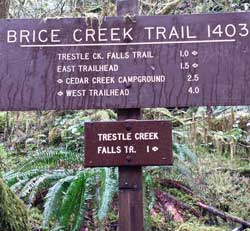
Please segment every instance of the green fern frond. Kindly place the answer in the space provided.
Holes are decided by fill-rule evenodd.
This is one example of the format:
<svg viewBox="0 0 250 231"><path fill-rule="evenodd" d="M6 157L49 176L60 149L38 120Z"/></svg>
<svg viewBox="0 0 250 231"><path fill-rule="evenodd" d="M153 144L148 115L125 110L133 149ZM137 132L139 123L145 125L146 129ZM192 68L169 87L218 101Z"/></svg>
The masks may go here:
<svg viewBox="0 0 250 231"><path fill-rule="evenodd" d="M194 153L187 147L188 146L184 144L174 143L173 145L173 149L175 153L177 158L182 161L189 160L194 164L198 163L197 162L197 158L195 154L196 153Z"/></svg>
<svg viewBox="0 0 250 231"><path fill-rule="evenodd" d="M40 178L40 176L36 176L36 177L30 179L23 188L19 194L18 192L18 196L21 198L23 198L27 196L32 190L35 185L36 181Z"/></svg>
<svg viewBox="0 0 250 231"><path fill-rule="evenodd" d="M115 174L114 173L114 169L112 168L104 168L101 174L101 182L100 195L99 206L97 216L99 221L102 221L107 217L109 209L110 209L110 204L112 203L113 197L118 188L117 185L117 178Z"/></svg>
<svg viewBox="0 0 250 231"><path fill-rule="evenodd" d="M148 209L152 209L155 203L156 199L154 189L155 189L155 185L154 180L150 172L149 171L145 171L143 176L144 180L144 185L143 183L144 189L144 193L146 193L146 191L149 191L149 197L150 199L147 207ZM148 200L143 200L146 201Z"/></svg>
<svg viewBox="0 0 250 231"><path fill-rule="evenodd" d="M183 178L187 179L191 178L192 172L190 168L182 161L178 161L178 163L177 161L173 167L173 169L177 171L178 173L182 175Z"/></svg>
<svg viewBox="0 0 250 231"><path fill-rule="evenodd" d="M37 180L35 183L33 188L30 194L28 202L28 206L32 206L33 203L36 198L37 193L43 189L47 189L52 183L61 179L64 178L69 175L69 172L59 170L61 171L55 171L51 173L47 173L43 175L39 178Z"/></svg>
<svg viewBox="0 0 250 231"><path fill-rule="evenodd" d="M84 220L84 215L86 208L86 204L89 199L91 199L90 193L93 180L92 174L87 174L86 172L85 179L84 181L82 178L82 185L80 189L80 203L76 204L74 215L75 215L74 220L72 231L78 231L82 226L82 224Z"/></svg>
<svg viewBox="0 0 250 231"><path fill-rule="evenodd" d="M55 227L50 231L64 231L64 227L59 225L55 225L57 226Z"/></svg>
<svg viewBox="0 0 250 231"><path fill-rule="evenodd" d="M62 199L64 195L64 193L72 180L76 177L74 176L67 176L67 177L60 180L52 187L49 189L48 193L45 198L46 200L44 207L44 213L43 211L44 218L43 223L43 227L48 227L49 225L50 220L54 217L58 217L59 215L59 211Z"/></svg>
<svg viewBox="0 0 250 231"><path fill-rule="evenodd" d="M70 184L67 190L63 199L62 204L60 211L60 220L59 218L60 225L66 228L74 213L75 205L79 204L77 202L79 199L80 198L83 187L85 187L85 180L86 182L85 172L83 171L84 172L80 172L73 180Z"/></svg>
<svg viewBox="0 0 250 231"><path fill-rule="evenodd" d="M152 230L152 221L151 214L150 212L154 205L155 205L156 200L155 191L154 193L155 186L155 182L150 171L144 171L143 177L144 181L143 188L143 197L144 217L144 221L147 228L146 230Z"/></svg>
<svg viewBox="0 0 250 231"><path fill-rule="evenodd" d="M34 169L24 172L15 171L7 172L7 173L3 175L3 178L8 185L10 187L15 184L19 182L21 180L27 179L28 180L39 175L43 174L45 171L41 169L36 169L32 168Z"/></svg>
<svg viewBox="0 0 250 231"><path fill-rule="evenodd" d="M17 193L20 191L21 191L21 190L27 183L30 179L28 178L24 178L26 179L23 179L17 182L9 188L14 192Z"/></svg>
<svg viewBox="0 0 250 231"><path fill-rule="evenodd" d="M25 163L20 165L19 171L26 171L30 170L34 168L43 169L51 169L61 167L63 164L64 168L69 165L69 166L81 164L83 161L83 155L80 153L70 151L61 149L47 149L49 150L38 151L33 155L30 156L25 162Z"/></svg>

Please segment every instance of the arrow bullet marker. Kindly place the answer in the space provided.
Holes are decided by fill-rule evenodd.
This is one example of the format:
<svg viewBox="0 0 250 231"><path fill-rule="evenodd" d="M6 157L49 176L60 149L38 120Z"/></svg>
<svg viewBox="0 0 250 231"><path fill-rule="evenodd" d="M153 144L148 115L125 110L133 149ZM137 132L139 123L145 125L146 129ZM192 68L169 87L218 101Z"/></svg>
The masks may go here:
<svg viewBox="0 0 250 231"><path fill-rule="evenodd" d="M199 65L196 63L195 62L192 66L193 68L197 68Z"/></svg>
<svg viewBox="0 0 250 231"><path fill-rule="evenodd" d="M193 56L197 56L198 54L198 52L197 51L193 51L192 54Z"/></svg>
<svg viewBox="0 0 250 231"><path fill-rule="evenodd" d="M62 96L63 94L62 90L61 92L60 90L57 94L58 96Z"/></svg>
<svg viewBox="0 0 250 231"><path fill-rule="evenodd" d="M152 151L156 152L157 151L160 149L158 147L154 146L152 149Z"/></svg>
<svg viewBox="0 0 250 231"><path fill-rule="evenodd" d="M63 81L62 79L58 79L57 82L58 83L60 84L64 82Z"/></svg>

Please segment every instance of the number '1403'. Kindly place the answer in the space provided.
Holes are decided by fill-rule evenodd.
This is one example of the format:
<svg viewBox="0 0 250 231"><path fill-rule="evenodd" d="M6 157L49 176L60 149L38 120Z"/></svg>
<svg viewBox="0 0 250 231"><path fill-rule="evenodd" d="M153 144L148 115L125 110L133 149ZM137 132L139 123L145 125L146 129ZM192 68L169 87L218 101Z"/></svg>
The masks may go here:
<svg viewBox="0 0 250 231"><path fill-rule="evenodd" d="M225 36L229 38L232 38L236 36L245 37L249 35L249 31L248 26L246 23L241 23L234 25L235 24L230 24L224 25L218 24L214 26L210 25L208 25L208 38L217 37L221 37Z"/></svg>

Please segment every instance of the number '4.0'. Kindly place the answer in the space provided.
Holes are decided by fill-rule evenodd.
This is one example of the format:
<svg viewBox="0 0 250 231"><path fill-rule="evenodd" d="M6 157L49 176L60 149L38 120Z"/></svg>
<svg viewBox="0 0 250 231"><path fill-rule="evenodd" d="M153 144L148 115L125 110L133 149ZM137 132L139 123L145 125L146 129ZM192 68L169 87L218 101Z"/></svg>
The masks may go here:
<svg viewBox="0 0 250 231"><path fill-rule="evenodd" d="M200 90L199 87L190 87L188 90L189 93L192 94L199 94Z"/></svg>

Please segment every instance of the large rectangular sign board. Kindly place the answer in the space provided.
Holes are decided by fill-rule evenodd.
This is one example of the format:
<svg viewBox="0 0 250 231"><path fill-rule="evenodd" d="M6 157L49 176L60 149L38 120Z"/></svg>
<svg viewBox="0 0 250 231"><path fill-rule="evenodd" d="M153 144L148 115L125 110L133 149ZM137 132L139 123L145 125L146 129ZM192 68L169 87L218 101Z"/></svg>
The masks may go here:
<svg viewBox="0 0 250 231"><path fill-rule="evenodd" d="M132 166L167 165L171 165L173 161L172 148L172 129L171 122L167 121L123 121L119 122L101 122L85 123L85 167L99 167L122 166Z"/></svg>
<svg viewBox="0 0 250 231"><path fill-rule="evenodd" d="M72 19L68 18L58 19L14 19L0 20L0 110L31 110L109 108L177 107L211 105L250 105L250 13L226 13L224 14L187 15L161 16L138 16L133 18L115 17L108 17L100 20L80 18Z"/></svg>

